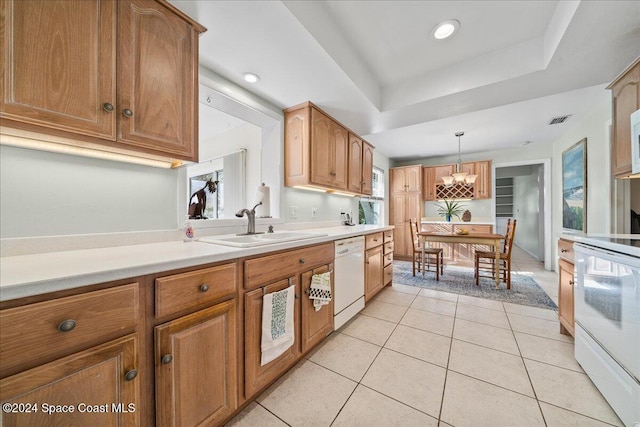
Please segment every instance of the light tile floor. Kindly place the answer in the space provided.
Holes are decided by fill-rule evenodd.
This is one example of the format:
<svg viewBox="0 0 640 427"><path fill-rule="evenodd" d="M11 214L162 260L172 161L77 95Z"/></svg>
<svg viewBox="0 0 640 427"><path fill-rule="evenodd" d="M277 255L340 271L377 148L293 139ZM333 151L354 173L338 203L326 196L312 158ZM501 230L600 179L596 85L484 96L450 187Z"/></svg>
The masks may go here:
<svg viewBox="0 0 640 427"><path fill-rule="evenodd" d="M475 426L605 426L622 424L573 357L573 340L559 333L557 313L553 311L395 284L382 292L355 318L329 337L232 420L229 426ZM543 265L515 246L511 267L518 272L529 272L557 304L557 273L543 270Z"/></svg>

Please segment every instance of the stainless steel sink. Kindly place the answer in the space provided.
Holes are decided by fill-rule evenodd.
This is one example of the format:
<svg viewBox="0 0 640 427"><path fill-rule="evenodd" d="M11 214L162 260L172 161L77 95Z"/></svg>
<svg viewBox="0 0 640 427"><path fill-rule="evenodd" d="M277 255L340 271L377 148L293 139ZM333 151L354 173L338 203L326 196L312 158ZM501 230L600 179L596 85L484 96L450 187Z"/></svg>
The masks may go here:
<svg viewBox="0 0 640 427"><path fill-rule="evenodd" d="M327 236L327 234L307 232L287 231L280 232L250 235L229 235L204 237L199 239L200 242L216 244L237 247L252 247L264 245L275 244L283 242L301 240Z"/></svg>

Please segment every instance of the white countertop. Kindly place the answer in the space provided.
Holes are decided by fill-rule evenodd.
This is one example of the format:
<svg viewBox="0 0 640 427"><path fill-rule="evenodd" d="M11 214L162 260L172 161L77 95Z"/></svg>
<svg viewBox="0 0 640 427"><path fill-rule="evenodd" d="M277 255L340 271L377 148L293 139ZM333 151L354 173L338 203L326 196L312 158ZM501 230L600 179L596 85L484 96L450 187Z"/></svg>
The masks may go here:
<svg viewBox="0 0 640 427"><path fill-rule="evenodd" d="M567 233L560 235L560 238L592 246L633 256L640 257L640 235L636 234L593 234L581 235Z"/></svg>
<svg viewBox="0 0 640 427"><path fill-rule="evenodd" d="M166 271L261 254L331 241L354 236L393 229L393 226L358 225L310 229L305 231L327 234L326 236L248 248L239 248L200 242L186 242L178 241L48 253L0 258L0 301L8 300L74 288L116 280L136 277Z"/></svg>

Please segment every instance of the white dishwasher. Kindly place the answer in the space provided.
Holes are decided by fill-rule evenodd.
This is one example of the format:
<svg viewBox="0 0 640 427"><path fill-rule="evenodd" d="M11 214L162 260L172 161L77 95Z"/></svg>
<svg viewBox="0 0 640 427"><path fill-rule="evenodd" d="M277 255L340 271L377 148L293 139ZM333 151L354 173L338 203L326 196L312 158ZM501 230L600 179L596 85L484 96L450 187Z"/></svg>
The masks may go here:
<svg viewBox="0 0 640 427"><path fill-rule="evenodd" d="M354 237L335 241L334 280L334 329L338 329L364 308L364 292L365 288L364 279L364 256L365 240L363 236Z"/></svg>

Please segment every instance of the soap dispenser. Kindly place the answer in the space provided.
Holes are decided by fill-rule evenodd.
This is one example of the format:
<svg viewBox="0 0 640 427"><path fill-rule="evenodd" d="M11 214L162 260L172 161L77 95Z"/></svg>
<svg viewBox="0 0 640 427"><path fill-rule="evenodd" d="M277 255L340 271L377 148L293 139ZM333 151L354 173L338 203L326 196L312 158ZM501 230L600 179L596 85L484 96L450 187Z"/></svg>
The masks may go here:
<svg viewBox="0 0 640 427"><path fill-rule="evenodd" d="M189 219L188 215L187 218L183 225L182 229L183 231L183 241L186 242L190 242L194 240L194 238L195 234L194 229Z"/></svg>

